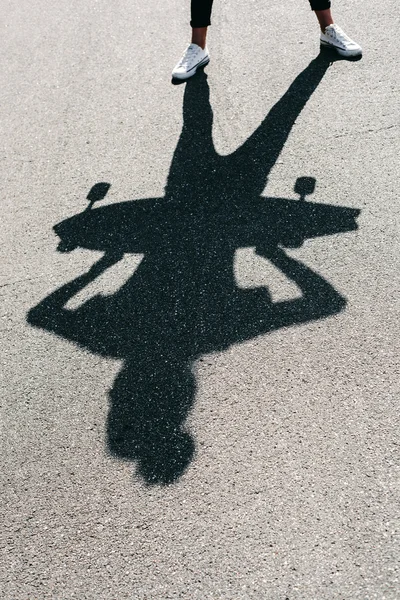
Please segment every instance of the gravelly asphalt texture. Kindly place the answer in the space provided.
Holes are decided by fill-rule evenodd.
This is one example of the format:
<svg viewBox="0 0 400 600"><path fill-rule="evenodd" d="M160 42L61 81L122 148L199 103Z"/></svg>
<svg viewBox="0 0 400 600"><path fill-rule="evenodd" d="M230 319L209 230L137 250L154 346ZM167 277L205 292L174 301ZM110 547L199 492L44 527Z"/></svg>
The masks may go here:
<svg viewBox="0 0 400 600"><path fill-rule="evenodd" d="M79 1L2 1L0 32L1 190L2 466L1 597L7 600L251 600L399 599L397 522L399 504L399 185L398 8L395 0L336 0L335 20L365 48L361 62L335 61L333 55L319 57L318 28L306 1L216 1L209 41L210 65L187 85L171 85L170 72L188 40L188 2Z"/></svg>

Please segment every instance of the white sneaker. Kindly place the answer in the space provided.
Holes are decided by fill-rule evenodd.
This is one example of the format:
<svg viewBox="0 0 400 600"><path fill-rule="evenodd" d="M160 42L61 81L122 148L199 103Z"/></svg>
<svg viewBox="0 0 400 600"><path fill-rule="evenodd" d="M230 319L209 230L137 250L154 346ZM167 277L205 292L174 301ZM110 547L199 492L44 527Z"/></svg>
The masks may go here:
<svg viewBox="0 0 400 600"><path fill-rule="evenodd" d="M189 78L194 75L199 67L204 66L208 63L210 59L207 47L203 50L198 44L191 43L185 51L182 57L172 71L172 77L178 79L184 80Z"/></svg>
<svg viewBox="0 0 400 600"><path fill-rule="evenodd" d="M362 54L362 48L345 34L340 27L335 24L333 24L326 27L324 32L320 36L320 41L321 45L330 47L335 49L340 55L348 57L354 56L358 56Z"/></svg>

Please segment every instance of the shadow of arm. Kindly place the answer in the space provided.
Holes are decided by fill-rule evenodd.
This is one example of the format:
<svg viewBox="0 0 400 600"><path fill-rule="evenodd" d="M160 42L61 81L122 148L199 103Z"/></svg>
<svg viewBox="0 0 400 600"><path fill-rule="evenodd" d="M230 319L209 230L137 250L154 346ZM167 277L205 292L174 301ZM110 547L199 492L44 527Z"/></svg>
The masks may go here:
<svg viewBox="0 0 400 600"><path fill-rule="evenodd" d="M330 283L317 273L302 263L288 256L283 250L277 248L266 257L288 278L298 286L302 292L301 298L289 301L278 302L272 305L271 324L271 330L297 324L320 319L341 312L346 305L346 300Z"/></svg>
<svg viewBox="0 0 400 600"><path fill-rule="evenodd" d="M329 283L317 273L302 263L286 255L283 250L276 248L271 250L267 250L260 254L271 261L282 273L299 287L302 293L300 298L292 300L272 303L268 291L264 286L253 289L240 290L240 295L234 311L230 316L230 323L229 332L223 347L225 348L235 343L240 343L282 328L298 325L328 317L341 312L346 305L346 299Z"/></svg>
<svg viewBox="0 0 400 600"><path fill-rule="evenodd" d="M67 302L104 272L108 268L117 263L122 258L121 254L106 254L90 268L88 272L81 275L53 292L28 312L27 319L28 323L36 327L51 331L60 335L68 339L75 339L77 331L76 322L76 317L77 311L66 309L65 306Z"/></svg>

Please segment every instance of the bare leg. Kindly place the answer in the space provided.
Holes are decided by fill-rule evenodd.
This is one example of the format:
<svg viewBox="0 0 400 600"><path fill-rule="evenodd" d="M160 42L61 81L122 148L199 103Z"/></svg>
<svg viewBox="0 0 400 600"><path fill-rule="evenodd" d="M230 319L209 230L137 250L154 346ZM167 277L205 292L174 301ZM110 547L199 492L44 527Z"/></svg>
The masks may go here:
<svg viewBox="0 0 400 600"><path fill-rule="evenodd" d="M192 37L191 42L199 46L203 49L204 49L206 45L207 27L198 27L200 28L195 27L197 28L192 28Z"/></svg>
<svg viewBox="0 0 400 600"><path fill-rule="evenodd" d="M320 25L321 31L324 32L326 27L333 24L334 23L330 9L324 9L326 10L314 11Z"/></svg>

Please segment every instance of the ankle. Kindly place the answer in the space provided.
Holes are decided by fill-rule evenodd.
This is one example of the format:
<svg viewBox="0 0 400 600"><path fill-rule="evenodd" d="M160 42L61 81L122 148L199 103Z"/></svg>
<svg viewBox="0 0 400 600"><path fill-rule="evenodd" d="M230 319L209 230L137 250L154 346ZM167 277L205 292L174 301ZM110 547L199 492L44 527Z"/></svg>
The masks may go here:
<svg viewBox="0 0 400 600"><path fill-rule="evenodd" d="M204 50L206 45L207 27L203 27L205 28L192 28L192 36L191 43L193 43L197 45L203 49Z"/></svg>
<svg viewBox="0 0 400 600"><path fill-rule="evenodd" d="M321 25L320 26L321 32L324 33L325 33L326 28L329 26L335 24L332 22L327 24Z"/></svg>
<svg viewBox="0 0 400 600"><path fill-rule="evenodd" d="M314 11L320 26L322 32L324 33L327 26L331 25L334 23L331 11L330 9L326 9L324 10L318 10Z"/></svg>
<svg viewBox="0 0 400 600"><path fill-rule="evenodd" d="M195 44L204 50L206 46L206 42L204 41L198 41L192 38L191 41L192 44Z"/></svg>

